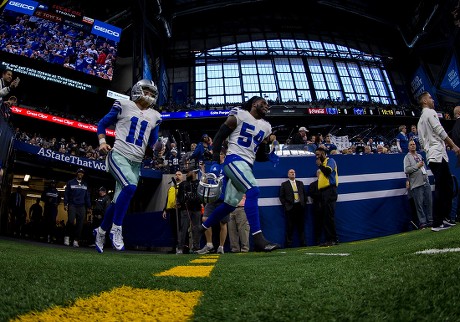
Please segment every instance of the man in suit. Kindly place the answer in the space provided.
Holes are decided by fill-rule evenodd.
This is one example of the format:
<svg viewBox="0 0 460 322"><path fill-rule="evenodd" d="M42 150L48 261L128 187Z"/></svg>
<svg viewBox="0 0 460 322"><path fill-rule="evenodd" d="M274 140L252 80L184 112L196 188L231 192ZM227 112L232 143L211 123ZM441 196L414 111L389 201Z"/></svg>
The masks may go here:
<svg viewBox="0 0 460 322"><path fill-rule="evenodd" d="M288 172L288 176L289 180L285 181L281 185L279 198L285 210L286 226L286 247L292 247L292 240L294 229L296 228L298 232L300 247L305 247L305 235L304 231L305 215L306 194L303 182L295 179L295 170L291 168Z"/></svg>

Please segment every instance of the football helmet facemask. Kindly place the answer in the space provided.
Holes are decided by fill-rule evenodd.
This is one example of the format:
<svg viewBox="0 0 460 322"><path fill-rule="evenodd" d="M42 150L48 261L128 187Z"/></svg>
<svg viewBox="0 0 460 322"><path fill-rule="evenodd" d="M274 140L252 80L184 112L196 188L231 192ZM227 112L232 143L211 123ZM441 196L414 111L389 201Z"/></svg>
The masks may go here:
<svg viewBox="0 0 460 322"><path fill-rule="evenodd" d="M140 101L138 100L142 99L146 102L147 102L149 108L153 106L156 102L158 97L158 91L157 87L152 80L143 79L134 84L131 91L131 100L135 102ZM144 94L144 90L148 91L154 94L153 95L153 96L146 95Z"/></svg>
<svg viewBox="0 0 460 322"><path fill-rule="evenodd" d="M213 173L206 173L200 181L197 190L198 195L203 203L210 203L218 200L221 195L222 191L222 187L223 181L222 183L223 176L218 177Z"/></svg>

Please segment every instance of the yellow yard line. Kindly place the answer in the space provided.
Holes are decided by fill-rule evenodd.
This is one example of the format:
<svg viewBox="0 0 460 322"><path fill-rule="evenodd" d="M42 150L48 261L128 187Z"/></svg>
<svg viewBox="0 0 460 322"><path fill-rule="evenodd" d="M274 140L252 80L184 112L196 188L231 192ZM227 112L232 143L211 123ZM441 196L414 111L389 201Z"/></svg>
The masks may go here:
<svg viewBox="0 0 460 322"><path fill-rule="evenodd" d="M42 312L33 312L19 316L13 321L30 322L40 321L45 322L80 321L84 322L89 321L184 321L190 319L193 315L193 310L202 295L201 291L186 292L158 290L139 289L126 286L124 286L83 299L77 299L74 304L68 307L56 306Z"/></svg>
<svg viewBox="0 0 460 322"><path fill-rule="evenodd" d="M205 266L203 265L197 266L199 265L196 265L192 266L177 266L170 269L157 274L154 274L154 276L166 276L187 277L209 277L214 266L213 265L209 265Z"/></svg>
<svg viewBox="0 0 460 322"><path fill-rule="evenodd" d="M190 263L197 264L214 263L218 262L217 261L217 259L211 258L199 258L197 259L191 260Z"/></svg>

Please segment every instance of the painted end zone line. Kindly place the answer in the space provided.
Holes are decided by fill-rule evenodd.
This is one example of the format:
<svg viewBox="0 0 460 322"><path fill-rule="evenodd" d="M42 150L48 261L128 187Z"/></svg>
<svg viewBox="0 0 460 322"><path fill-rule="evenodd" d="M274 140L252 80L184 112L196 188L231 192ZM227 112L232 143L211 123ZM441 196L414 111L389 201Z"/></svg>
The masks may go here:
<svg viewBox="0 0 460 322"><path fill-rule="evenodd" d="M315 256L313 255L322 256L348 256L351 254L347 253L303 253L306 255L311 255Z"/></svg>
<svg viewBox="0 0 460 322"><path fill-rule="evenodd" d="M421 251L416 252L415 254L436 254L454 252L460 252L460 248L446 248L444 249L429 249Z"/></svg>

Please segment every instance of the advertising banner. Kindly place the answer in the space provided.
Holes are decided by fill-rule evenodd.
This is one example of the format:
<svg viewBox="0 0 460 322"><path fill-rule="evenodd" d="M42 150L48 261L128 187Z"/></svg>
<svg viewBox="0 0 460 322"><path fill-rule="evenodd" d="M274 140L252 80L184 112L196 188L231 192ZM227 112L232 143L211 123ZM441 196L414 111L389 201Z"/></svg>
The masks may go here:
<svg viewBox="0 0 460 322"><path fill-rule="evenodd" d="M5 10L9 10L17 12L28 15L33 15L35 10L38 6L38 2L26 0L22 0L20 1L8 1L8 2L5 7Z"/></svg>
<svg viewBox="0 0 460 322"><path fill-rule="evenodd" d="M414 75L411 80L411 86L410 88L413 99L416 100L421 93L425 91L429 92L436 101L435 97L433 87L431 82L425 72L422 66L420 66L414 74Z"/></svg>
<svg viewBox="0 0 460 322"><path fill-rule="evenodd" d="M447 90L458 92L460 93L460 83L458 66L456 57L453 55L450 63L440 87Z"/></svg>
<svg viewBox="0 0 460 322"><path fill-rule="evenodd" d="M122 29L118 27L114 26L98 20L94 20L93 28L92 29L91 33L114 41L118 43L120 40Z"/></svg>

